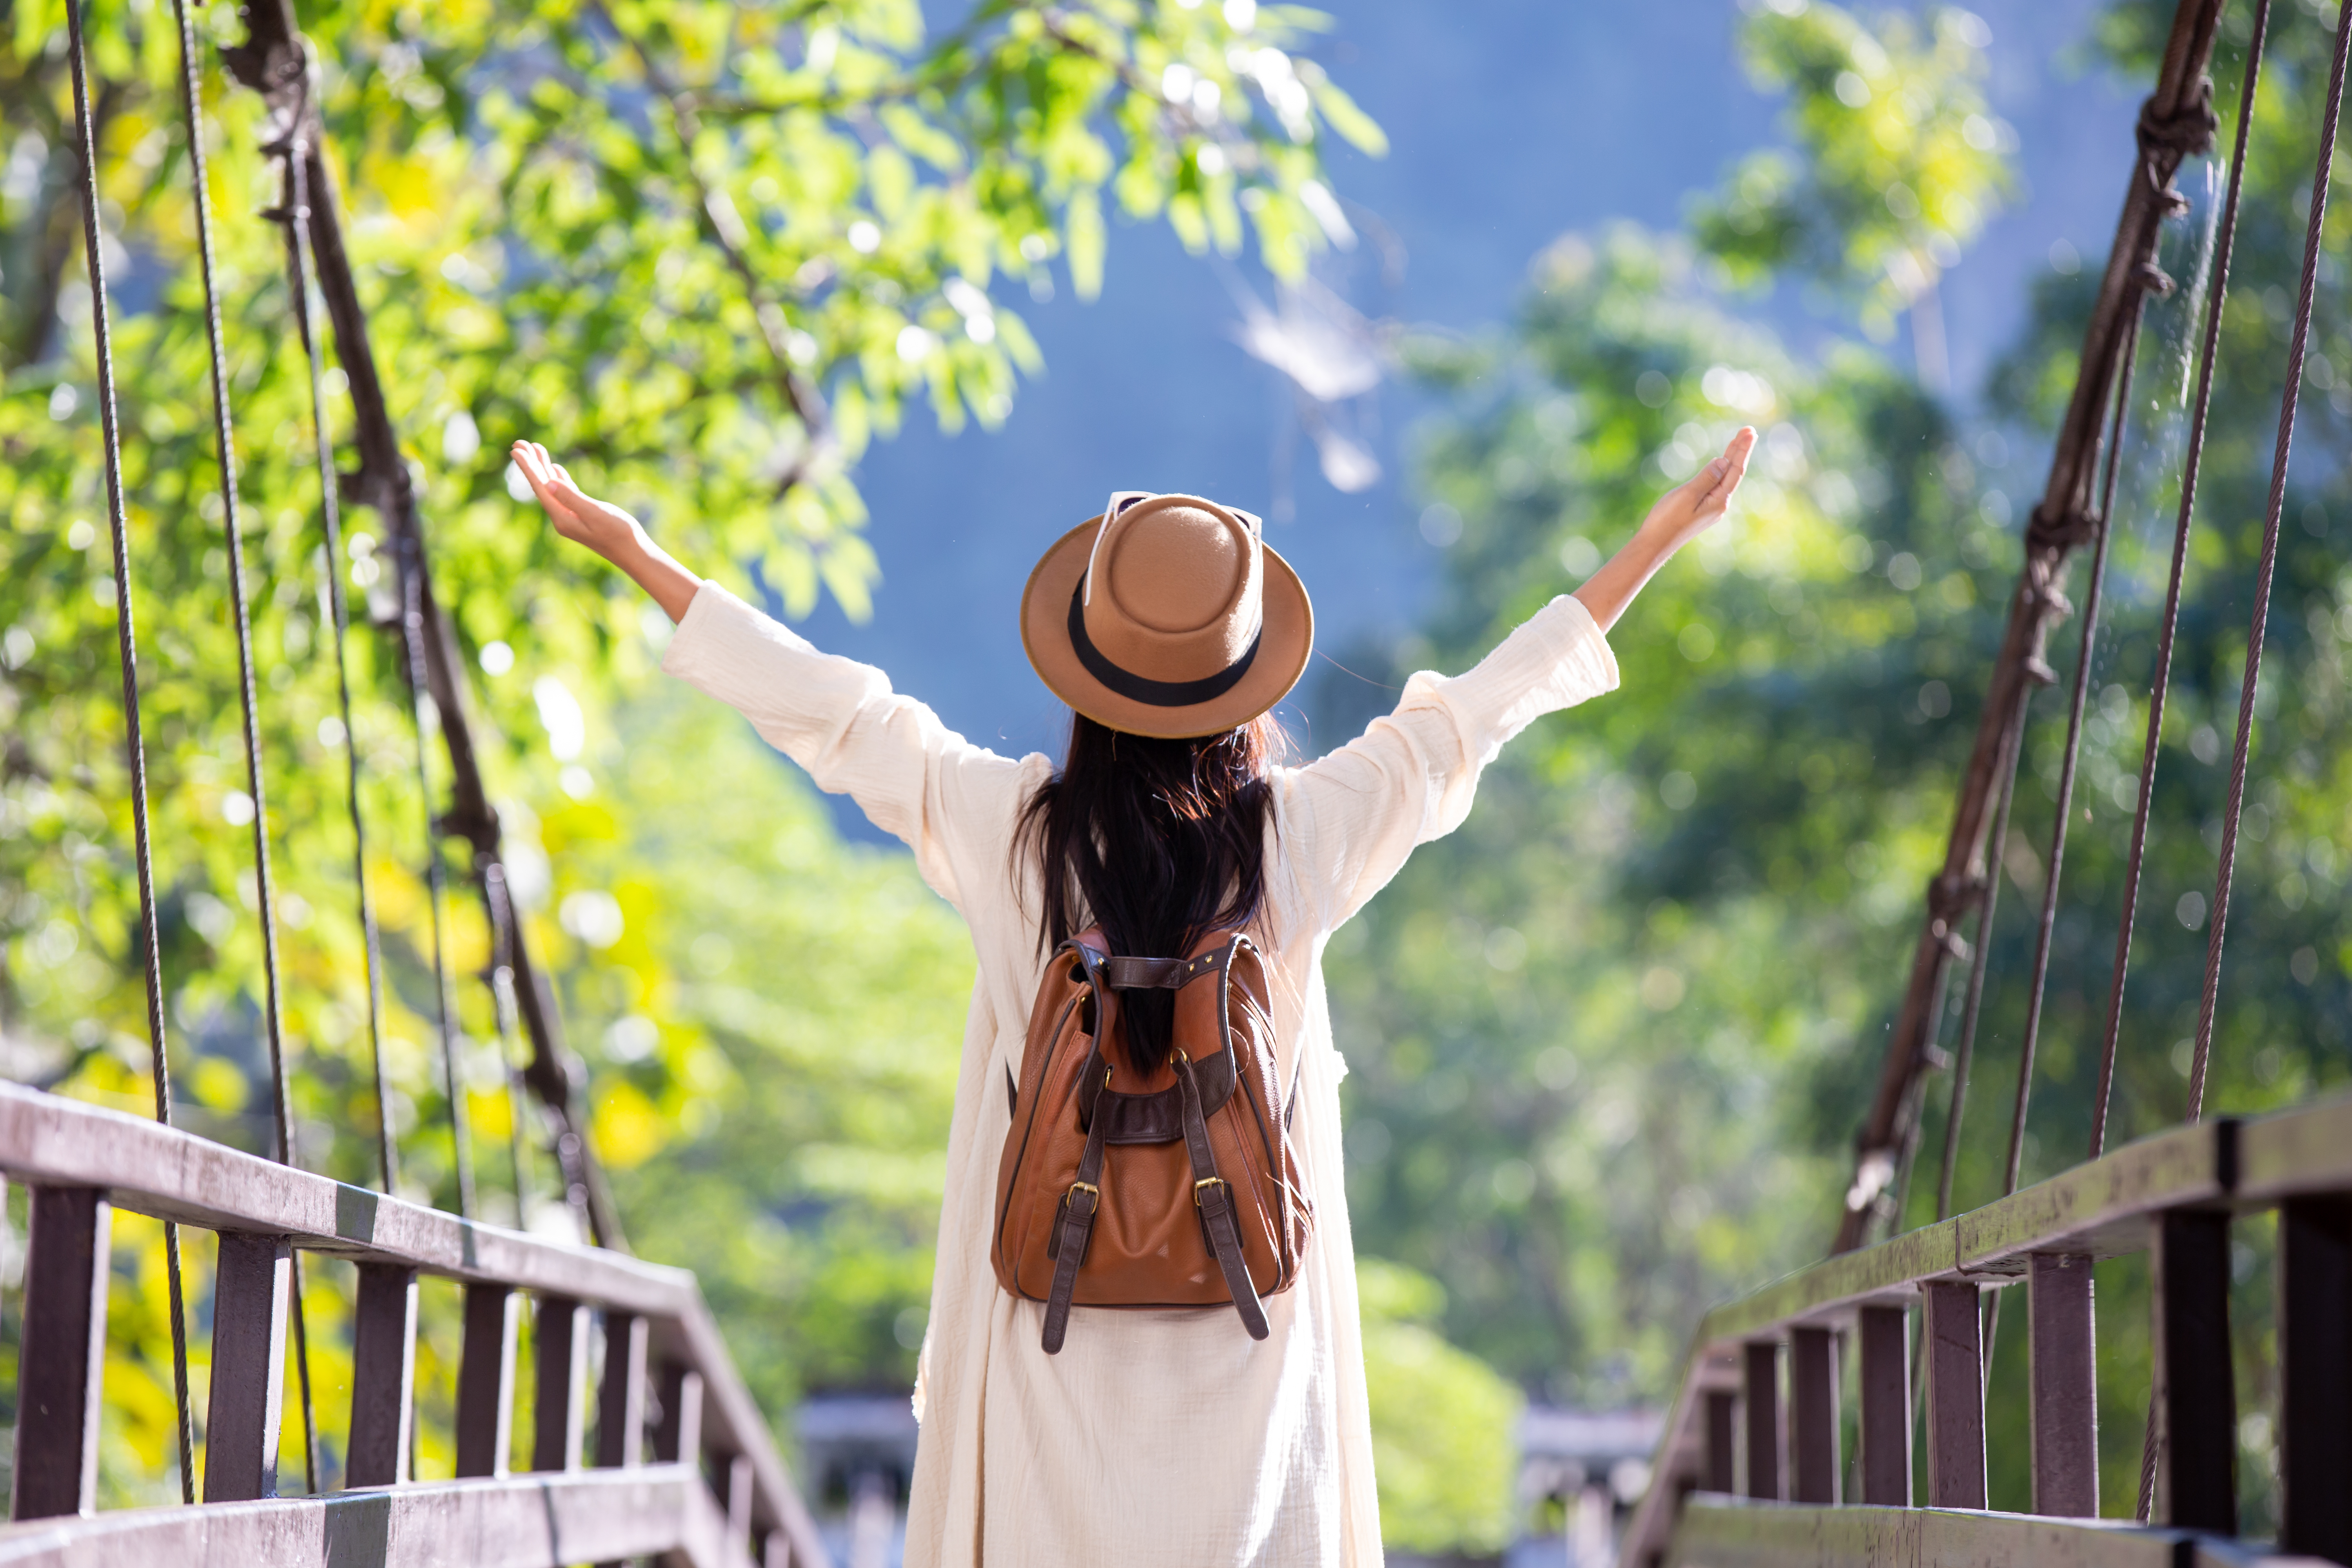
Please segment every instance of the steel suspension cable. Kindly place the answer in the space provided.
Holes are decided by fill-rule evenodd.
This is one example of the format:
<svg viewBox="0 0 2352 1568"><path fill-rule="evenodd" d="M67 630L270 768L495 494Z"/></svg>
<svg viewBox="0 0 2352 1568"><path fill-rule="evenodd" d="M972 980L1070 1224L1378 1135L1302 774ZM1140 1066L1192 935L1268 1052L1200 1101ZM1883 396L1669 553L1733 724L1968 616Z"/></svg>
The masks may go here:
<svg viewBox="0 0 2352 1568"><path fill-rule="evenodd" d="M136 640L108 303L99 210L96 136L88 81L81 0L67 0L69 56L81 164L84 231L112 553L112 572L133 825L133 842L142 964L156 1120L168 1127L172 1121L172 1094L136 658ZM183 1499L194 1502L192 1405L188 1375L184 1291L177 1224L163 1221Z"/></svg>
<svg viewBox="0 0 2352 1568"><path fill-rule="evenodd" d="M2145 293L2136 281L2116 378L2093 556L2081 617L2080 638L2030 982L2004 1176L2003 1195L2015 1192L2020 1177L2040 1026L2042 1017L2079 752L2103 597L2104 580L2115 530L2114 505L2132 390Z"/></svg>
<svg viewBox="0 0 2352 1568"><path fill-rule="evenodd" d="M475 1216L476 1201L465 1087L460 1068L454 992L447 966L446 924L446 877L441 824L434 809L430 773L427 713L431 704L425 643L422 542L413 535L404 536L399 560L404 598L402 637L406 658L416 751L415 775L424 818L433 960L445 1079L460 1215L469 1220Z"/></svg>
<svg viewBox="0 0 2352 1568"><path fill-rule="evenodd" d="M2271 0L2257 0L2241 95L2230 171L2220 221L2201 347L2201 356L2184 459L2180 500L2151 683L2150 702L2102 1047L2088 1158L2103 1154L2111 1107L2126 974L2142 875L2161 729L2165 714L2188 543L2199 484L2218 346L2218 335L2228 289L2251 124L2258 90Z"/></svg>
<svg viewBox="0 0 2352 1568"><path fill-rule="evenodd" d="M2130 325L2124 334L2113 393L2113 412L2108 426L2095 538L2094 557L2085 594L2075 676L2070 697L2069 721L2044 879L2004 1173L2003 1196L2015 1192L2020 1177L2025 1131L2075 779L2106 563L2113 533L2114 502L2132 386L2144 294L2142 283L2134 281L2127 307ZM2004 1292L1986 1292L1980 1304L1980 1371L1984 1387L1989 1390ZM2004 787L2014 790L2014 771Z"/></svg>
<svg viewBox="0 0 2352 1568"><path fill-rule="evenodd" d="M2345 0L2336 23L2329 88L2315 163L2297 300L2289 340L2284 387L2254 595L2210 920L2208 952L2195 1042L2186 1121L2200 1119L2217 1007L2221 965L2233 879L2237 839L2243 803L2252 721L2276 558L2291 446L2307 346L2335 146L2344 91L2348 50L2352 50L2352 0Z"/></svg>
<svg viewBox="0 0 2352 1568"><path fill-rule="evenodd" d="M2352 0L2343 0L2336 24L2330 79L2316 155L2298 297L2290 339L2243 676L2231 777L2226 799L2207 955L2185 1121L2200 1121L2218 994L2220 968L2247 767L2253 704L2259 677L2271 583L2276 557L2286 475L2313 305L2316 270L2352 36ZM2137 1513L2143 1523L2152 1516L2161 1447L2152 1389L2145 1430ZM2247 95L2241 111L2240 149L2252 107L2255 60L2250 59ZM2204 374L2210 375L2215 337L2209 323ZM2238 157L2233 153L2232 195L2239 176ZM2218 321L2220 304L2218 290L2211 312ZM2258 26L2253 49L2260 49L2263 35Z"/></svg>
<svg viewBox="0 0 2352 1568"><path fill-rule="evenodd" d="M289 293L299 335L305 349L313 413L315 461L321 486L321 507L325 555L325 586L332 626L341 720L346 760L346 805L352 835L354 879L364 947L373 1079L378 1110L378 1155L383 1191L393 1194L398 1180L398 1153L383 1048L383 1005L380 936L370 889L357 737L354 726L347 650L348 605L338 563L343 553L340 519L340 496L328 420L323 363L310 310L314 269L310 240L305 149L297 131L286 148L286 206L278 215L289 235Z"/></svg>
<svg viewBox="0 0 2352 1568"><path fill-rule="evenodd" d="M257 895L263 942L266 1033L269 1052L278 1160L290 1166L298 1163L284 1049L274 895L268 831L268 801L259 737L250 620L246 591L233 432L214 256L206 164L199 108L199 80L194 36L184 0L173 0L182 56L181 89L205 304L217 462L233 620L238 653L241 711L252 819ZM292 1302L307 1491L319 1492L319 1446L311 1389L300 1252L292 1258Z"/></svg>
<svg viewBox="0 0 2352 1568"><path fill-rule="evenodd" d="M515 1053L518 1011L515 984L515 915L503 867L494 862L484 868L483 879L491 918L491 951L488 982L493 996L497 1035L505 1078L509 1131L509 1145L517 1228L528 1230L528 1162L524 1116L526 1095Z"/></svg>
<svg viewBox="0 0 2352 1568"><path fill-rule="evenodd" d="M425 819L426 865L437 1009L461 1217L472 1219L475 1208L468 1133L454 1033L454 1000L446 961L446 875L438 820L432 808L425 713L430 700L423 642L421 562L410 559L414 550L404 544L399 559L404 597L402 637L417 744L416 776ZM311 239L310 144L307 139L307 109L298 111L285 148L289 192L288 206L302 337L310 371L318 459L328 529L328 577L335 600L338 668L341 680L355 841L359 832L357 737L352 733L344 643L347 619L338 564L341 553L338 485L326 414L323 347L310 323L310 299L316 268ZM387 1172L394 1168L389 1099L384 1098L379 1036L377 1064L382 1145ZM378 1026L382 998L376 963L370 963L372 1027ZM371 952L376 949L371 912Z"/></svg>
<svg viewBox="0 0 2352 1568"><path fill-rule="evenodd" d="M1990 949L1990 937L1997 910L2002 850L2006 841L2019 763L2033 688L2022 689L1998 755L2001 784L1987 847L1986 884L1981 896L1959 1038L1953 1062L1954 1079L1947 1121L1936 1216L1939 1222L1950 1215L1958 1154Z"/></svg>

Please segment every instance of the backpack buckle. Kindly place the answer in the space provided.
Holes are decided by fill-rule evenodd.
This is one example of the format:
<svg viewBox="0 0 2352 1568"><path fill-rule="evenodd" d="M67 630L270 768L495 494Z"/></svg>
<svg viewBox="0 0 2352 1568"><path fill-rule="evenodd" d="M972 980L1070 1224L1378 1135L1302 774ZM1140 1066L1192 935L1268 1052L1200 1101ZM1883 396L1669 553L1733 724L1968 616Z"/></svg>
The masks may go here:
<svg viewBox="0 0 2352 1568"><path fill-rule="evenodd" d="M1202 1205L1202 1189L1213 1185L1229 1188L1229 1184L1221 1177L1213 1176L1198 1180L1193 1184L1192 1197L1196 1209Z"/></svg>

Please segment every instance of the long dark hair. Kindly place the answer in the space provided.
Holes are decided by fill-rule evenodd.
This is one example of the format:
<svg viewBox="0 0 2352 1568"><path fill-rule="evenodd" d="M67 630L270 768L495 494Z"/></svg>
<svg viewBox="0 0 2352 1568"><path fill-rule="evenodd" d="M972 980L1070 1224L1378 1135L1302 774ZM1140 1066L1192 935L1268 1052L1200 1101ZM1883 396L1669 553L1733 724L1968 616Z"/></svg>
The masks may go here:
<svg viewBox="0 0 2352 1568"><path fill-rule="evenodd" d="M1035 856L1043 896L1042 946L1048 952L1090 924L1099 926L1113 955L1182 957L1209 931L1246 926L1259 916L1265 900L1265 852L1273 804L1267 772L1281 745L1282 733L1270 714L1221 734L1193 739L1159 739L1123 733L1074 712L1066 763L1023 808L1013 854ZM1152 988L1119 992L1130 1065L1140 1073L1155 1072L1170 1048L1175 993Z"/></svg>

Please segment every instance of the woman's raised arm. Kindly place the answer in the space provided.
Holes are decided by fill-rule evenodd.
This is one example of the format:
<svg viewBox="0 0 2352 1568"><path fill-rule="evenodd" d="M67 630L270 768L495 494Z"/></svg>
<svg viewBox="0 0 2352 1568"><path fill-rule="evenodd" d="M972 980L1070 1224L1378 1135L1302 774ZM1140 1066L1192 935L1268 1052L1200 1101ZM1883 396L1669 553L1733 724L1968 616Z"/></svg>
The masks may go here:
<svg viewBox="0 0 2352 1568"><path fill-rule="evenodd" d="M586 546L629 576L650 595L674 623L682 622L701 582L651 539L638 521L621 509L584 494L563 466L555 462L542 445L518 439L510 453L561 537Z"/></svg>
<svg viewBox="0 0 2352 1568"><path fill-rule="evenodd" d="M1605 634L1646 583L1675 552L1722 518L1742 479L1758 436L1753 427L1742 426L1720 455L1687 481L1659 498L1632 540L1573 594Z"/></svg>
<svg viewBox="0 0 2352 1568"><path fill-rule="evenodd" d="M1002 882L1004 836L1044 762L1028 764L1000 758L950 731L926 705L893 690L882 670L824 653L717 584L701 582L652 541L627 512L584 494L542 446L518 441L513 457L561 535L594 551L642 586L680 628L663 653L662 670L740 710L761 736L804 768L822 789L851 795L877 826L908 842L927 882L968 915Z"/></svg>
<svg viewBox="0 0 2352 1568"><path fill-rule="evenodd" d="M1290 823L1304 830L1291 841L1303 899L1324 930L1338 926L1392 877L1416 846L1451 831L1467 813L1479 774L1504 744L1537 717L1614 688L1618 670L1604 634L1668 558L1725 514L1757 437L1743 427L1720 457L1656 503L1628 543L1572 595L1560 596L1517 629L1473 669L1450 680L1424 671L1412 676L1393 713L1378 720L1355 742L1286 776Z"/></svg>

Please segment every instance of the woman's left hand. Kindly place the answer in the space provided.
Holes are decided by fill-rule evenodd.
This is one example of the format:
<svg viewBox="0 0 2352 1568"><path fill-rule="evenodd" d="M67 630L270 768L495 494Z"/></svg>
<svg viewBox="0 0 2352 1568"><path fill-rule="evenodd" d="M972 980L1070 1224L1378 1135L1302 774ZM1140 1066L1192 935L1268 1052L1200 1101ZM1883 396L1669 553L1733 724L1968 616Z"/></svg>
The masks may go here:
<svg viewBox="0 0 2352 1568"><path fill-rule="evenodd" d="M1654 505L1633 538L1573 593L1604 632L1611 628L1648 580L1677 550L1718 521L1725 513L1743 477L1758 435L1752 427L1742 426L1720 455L1686 482L1664 495Z"/></svg>
<svg viewBox="0 0 2352 1568"><path fill-rule="evenodd" d="M1669 552L1688 542L1723 517L1744 476L1758 435L1753 426L1743 426L1735 434L1722 454L1683 484L1661 497L1643 521L1640 531Z"/></svg>

